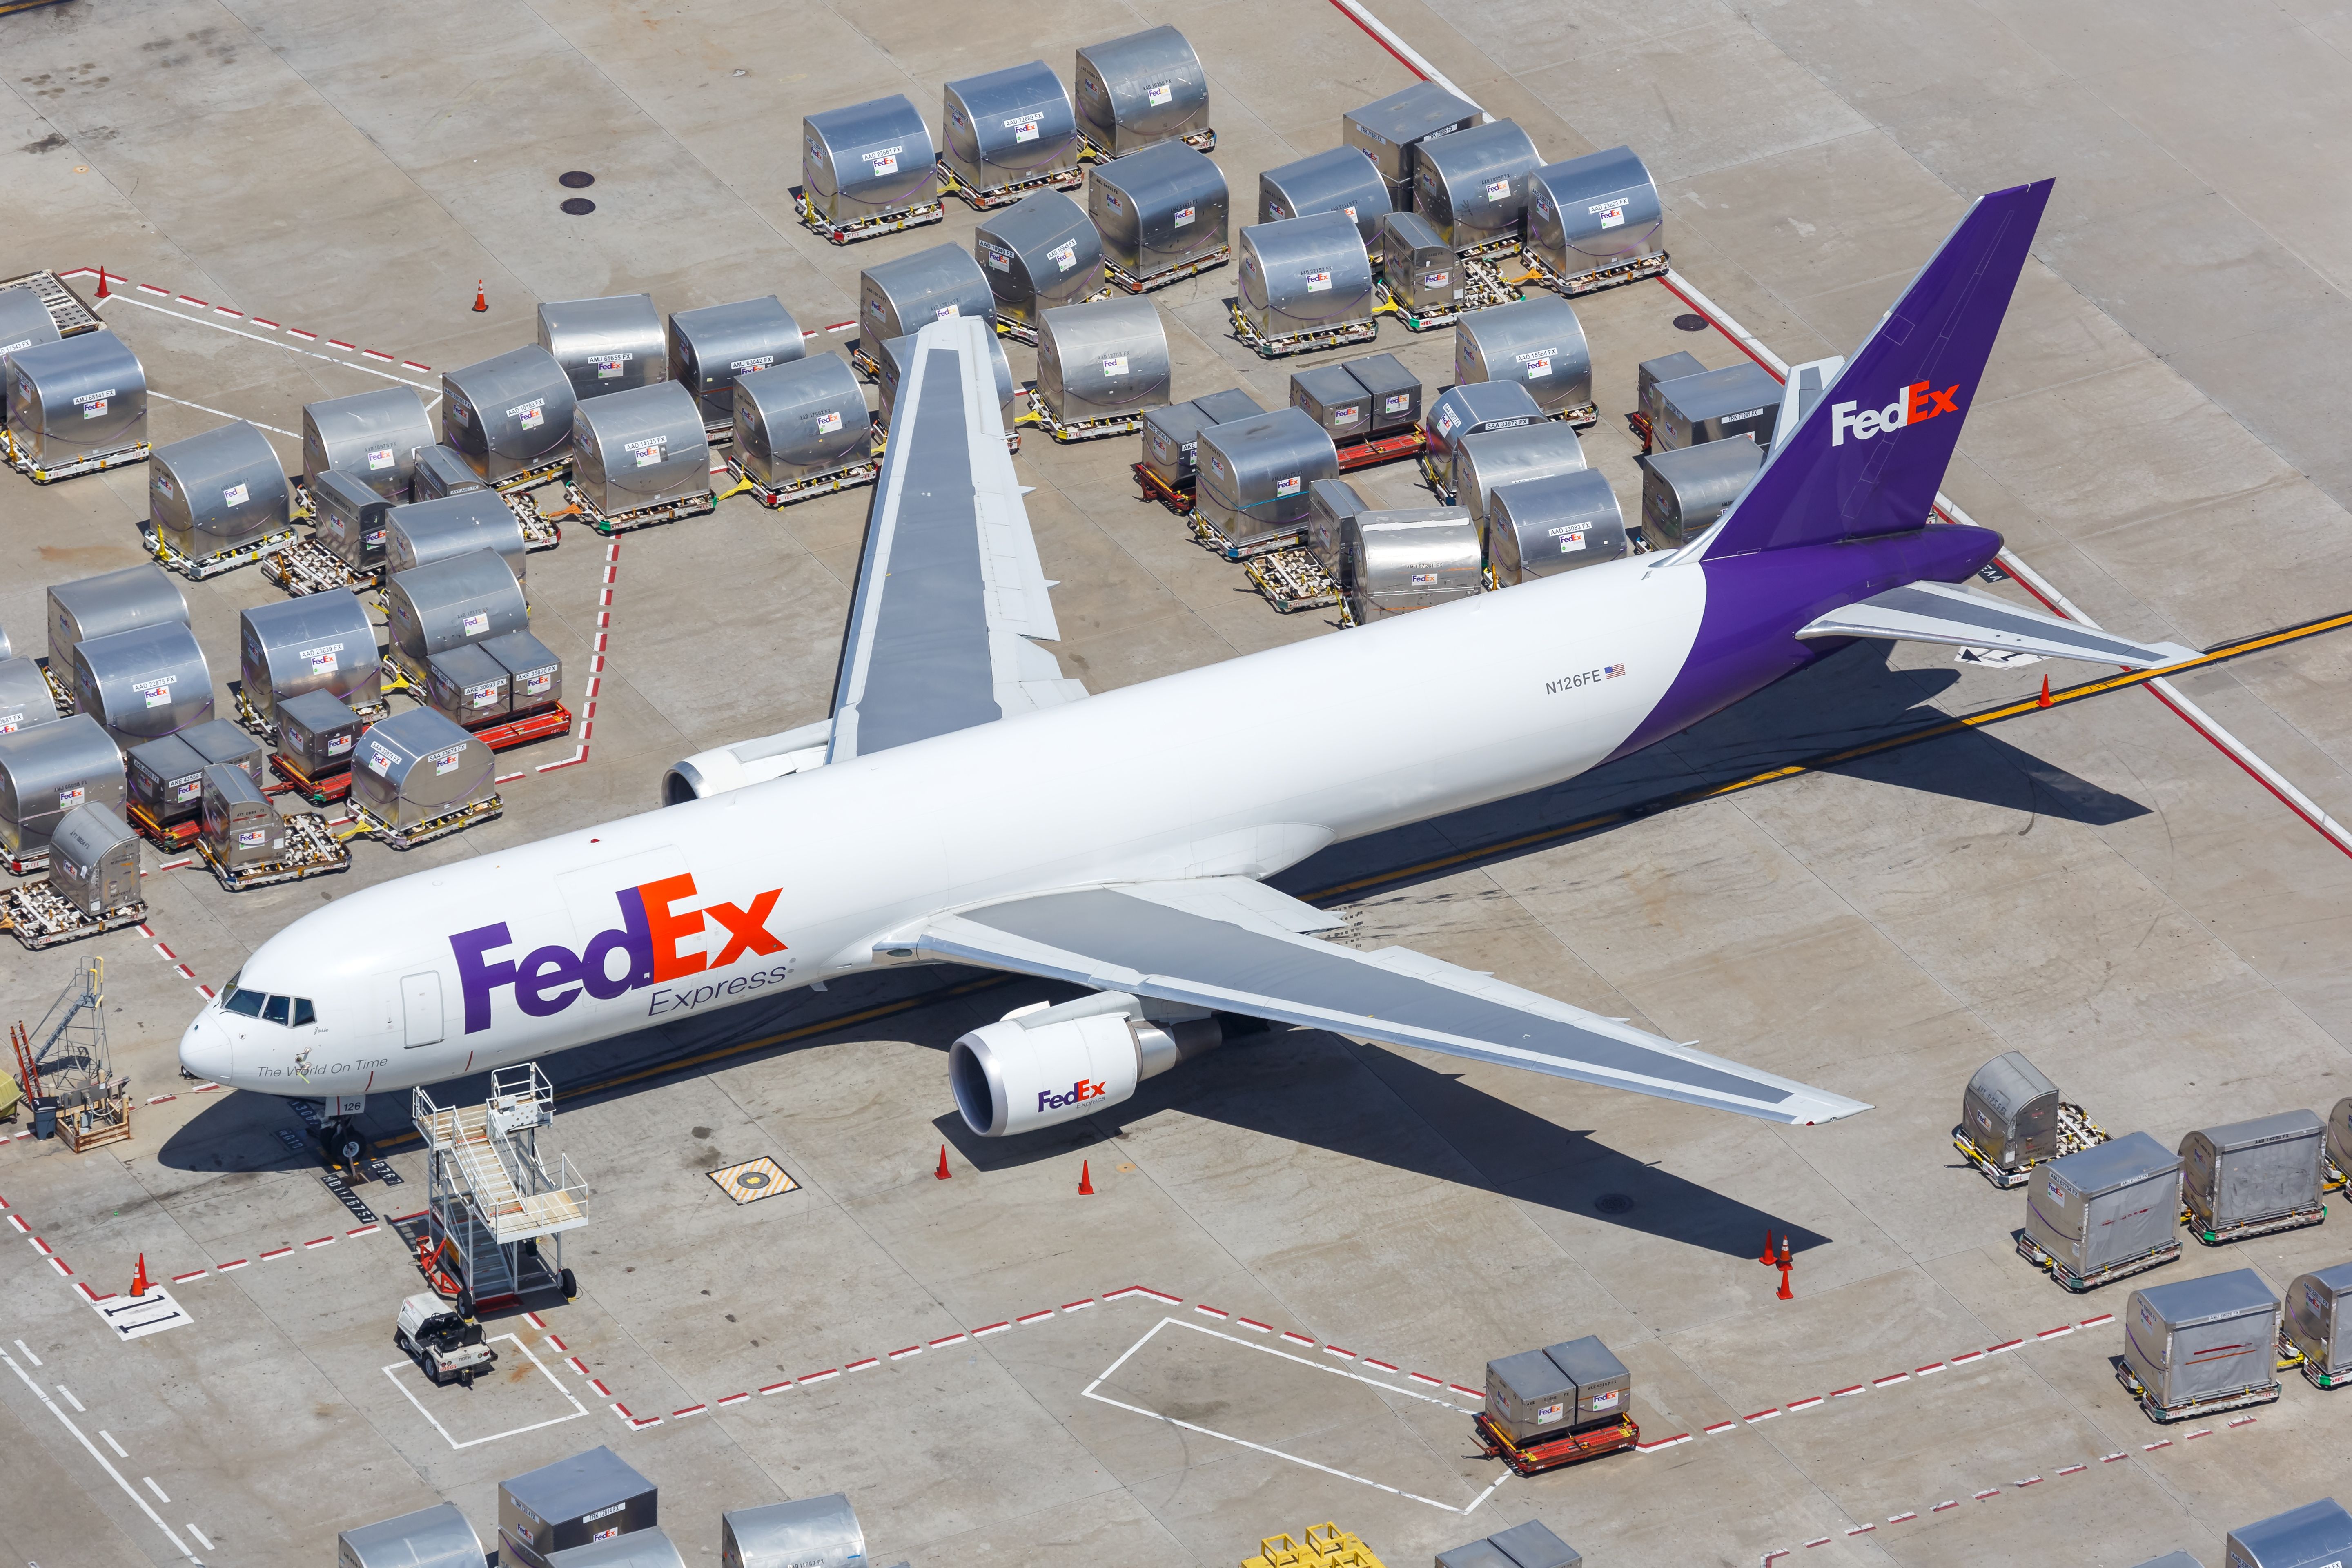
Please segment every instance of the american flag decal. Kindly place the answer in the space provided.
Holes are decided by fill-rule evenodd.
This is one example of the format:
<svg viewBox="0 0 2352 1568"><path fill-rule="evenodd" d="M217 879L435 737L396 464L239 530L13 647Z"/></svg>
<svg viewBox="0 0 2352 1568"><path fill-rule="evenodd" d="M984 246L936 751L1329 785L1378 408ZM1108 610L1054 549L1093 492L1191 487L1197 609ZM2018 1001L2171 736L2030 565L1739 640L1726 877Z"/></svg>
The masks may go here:
<svg viewBox="0 0 2352 1568"><path fill-rule="evenodd" d="M1622 663L1605 666L1602 673L1605 679L1613 679L1622 676L1625 672L1625 666Z"/></svg>

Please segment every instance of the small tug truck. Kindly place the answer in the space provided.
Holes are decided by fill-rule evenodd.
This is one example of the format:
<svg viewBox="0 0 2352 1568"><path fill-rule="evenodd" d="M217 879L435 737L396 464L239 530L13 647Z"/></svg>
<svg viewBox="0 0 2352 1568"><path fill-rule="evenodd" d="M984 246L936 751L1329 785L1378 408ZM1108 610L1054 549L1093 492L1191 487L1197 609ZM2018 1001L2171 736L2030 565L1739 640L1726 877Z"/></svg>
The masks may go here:
<svg viewBox="0 0 2352 1568"><path fill-rule="evenodd" d="M496 1362L496 1352L484 1342L480 1323L468 1321L432 1292L420 1292L404 1300L396 1321L395 1344L412 1358L437 1388L454 1380L469 1389L476 1376L488 1371Z"/></svg>

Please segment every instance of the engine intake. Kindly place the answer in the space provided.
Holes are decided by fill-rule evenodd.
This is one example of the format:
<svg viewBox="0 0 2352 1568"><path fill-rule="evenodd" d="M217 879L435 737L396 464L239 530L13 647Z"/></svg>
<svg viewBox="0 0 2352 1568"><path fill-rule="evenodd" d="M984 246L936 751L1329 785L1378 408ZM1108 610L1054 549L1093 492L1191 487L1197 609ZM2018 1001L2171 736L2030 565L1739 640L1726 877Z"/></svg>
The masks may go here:
<svg viewBox="0 0 2352 1568"><path fill-rule="evenodd" d="M669 766L661 784L661 804L665 806L679 805L823 765L830 744L833 725L829 719L777 734L695 754Z"/></svg>
<svg viewBox="0 0 2352 1568"><path fill-rule="evenodd" d="M991 1138L1013 1135L1063 1122L1129 1100L1138 1083L1209 1051L1221 1043L1223 1032L1213 1016L1202 1009L1143 1000L1123 993L1103 993L1052 1007L1025 1010L959 1037L950 1047L950 1077L959 1110L974 1133Z"/></svg>

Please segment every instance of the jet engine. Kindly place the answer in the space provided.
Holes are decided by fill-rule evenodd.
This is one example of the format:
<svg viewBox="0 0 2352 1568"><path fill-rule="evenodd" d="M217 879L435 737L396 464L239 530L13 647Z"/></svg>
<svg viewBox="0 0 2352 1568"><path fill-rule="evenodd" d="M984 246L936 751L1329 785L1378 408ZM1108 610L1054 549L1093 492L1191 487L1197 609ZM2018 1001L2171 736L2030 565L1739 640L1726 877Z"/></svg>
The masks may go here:
<svg viewBox="0 0 2352 1568"><path fill-rule="evenodd" d="M974 1133L988 1137L1010 1136L1062 1122L1126 1101L1139 1083L1220 1045L1224 1031L1208 1010L1107 992L1053 1006L1038 1005L964 1034L950 1046L950 1079L960 1111Z"/></svg>
<svg viewBox="0 0 2352 1568"><path fill-rule="evenodd" d="M830 744L833 722L829 719L780 733L698 753L671 765L662 779L661 804L666 806L678 805L823 765Z"/></svg>

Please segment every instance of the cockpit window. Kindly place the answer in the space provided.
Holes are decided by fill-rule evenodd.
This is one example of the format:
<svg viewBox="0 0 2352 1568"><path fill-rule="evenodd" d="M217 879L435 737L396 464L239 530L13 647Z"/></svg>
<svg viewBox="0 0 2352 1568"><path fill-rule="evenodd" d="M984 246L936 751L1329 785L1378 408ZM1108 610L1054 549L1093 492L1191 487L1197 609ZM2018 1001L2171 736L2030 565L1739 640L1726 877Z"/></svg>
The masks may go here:
<svg viewBox="0 0 2352 1568"><path fill-rule="evenodd" d="M315 1022L313 1005L310 999L296 998L293 1003L292 1024L297 1026L310 1026Z"/></svg>
<svg viewBox="0 0 2352 1568"><path fill-rule="evenodd" d="M280 995L269 995L262 1011L263 1021L285 1026L289 1022L290 999Z"/></svg>
<svg viewBox="0 0 2352 1568"><path fill-rule="evenodd" d="M250 1017L259 1017L266 999L264 994L257 992L236 989L232 987L223 1003L223 1009Z"/></svg>

